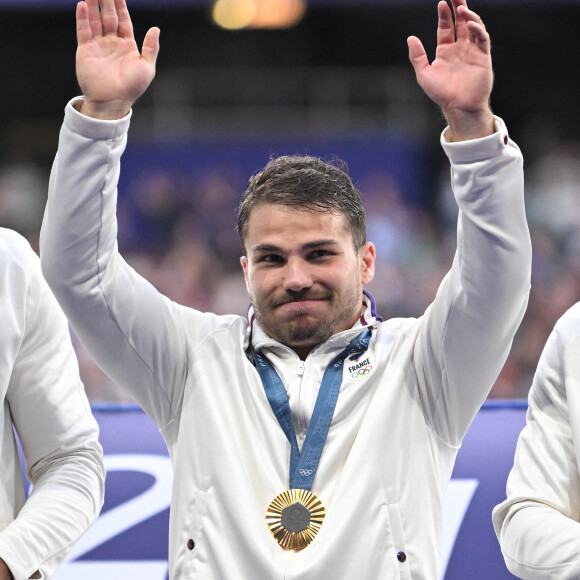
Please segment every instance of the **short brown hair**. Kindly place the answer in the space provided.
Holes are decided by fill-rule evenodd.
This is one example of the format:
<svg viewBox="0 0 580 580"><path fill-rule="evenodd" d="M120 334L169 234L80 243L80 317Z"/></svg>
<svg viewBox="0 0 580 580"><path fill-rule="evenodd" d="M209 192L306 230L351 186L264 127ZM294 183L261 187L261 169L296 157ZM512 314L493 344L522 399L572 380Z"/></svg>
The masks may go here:
<svg viewBox="0 0 580 580"><path fill-rule="evenodd" d="M366 243L366 217L359 190L355 187L348 173L348 168L345 162L339 159L325 161L318 157L296 156L283 156L271 159L264 169L250 178L247 188L239 205L237 227L244 253L250 213L258 204L267 203L294 206L305 211L327 212L345 215L356 251Z"/></svg>

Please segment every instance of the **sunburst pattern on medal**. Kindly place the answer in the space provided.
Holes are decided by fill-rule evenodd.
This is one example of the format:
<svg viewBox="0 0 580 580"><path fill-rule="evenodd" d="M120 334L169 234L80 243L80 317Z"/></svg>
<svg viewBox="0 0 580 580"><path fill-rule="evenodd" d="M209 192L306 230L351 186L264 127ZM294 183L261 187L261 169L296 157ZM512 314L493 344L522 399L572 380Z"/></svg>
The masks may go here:
<svg viewBox="0 0 580 580"><path fill-rule="evenodd" d="M266 514L266 522L272 534L281 547L287 550L301 550L310 544L317 534L321 526L325 516L325 509L318 497L309 491L302 489L292 489L279 494L271 503ZM310 513L310 522L307 528L301 531L294 533L286 529L282 524L282 510L298 503L307 509Z"/></svg>

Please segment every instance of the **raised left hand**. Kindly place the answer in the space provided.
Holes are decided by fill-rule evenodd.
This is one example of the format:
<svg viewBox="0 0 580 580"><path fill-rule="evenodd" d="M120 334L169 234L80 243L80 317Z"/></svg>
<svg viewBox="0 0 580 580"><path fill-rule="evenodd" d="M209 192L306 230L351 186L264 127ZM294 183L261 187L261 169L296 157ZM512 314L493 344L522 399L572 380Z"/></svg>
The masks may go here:
<svg viewBox="0 0 580 580"><path fill-rule="evenodd" d="M449 5L443 0L438 5L437 47L435 60L430 64L421 41L415 36L408 37L409 57L415 71L418 83L432 100L440 106L449 124L452 140L462 140L484 136L493 133L493 117L489 104L489 100L493 84L493 75L490 48L490 38L480 17L474 12L468 9L465 0L452 0L455 22Z"/></svg>

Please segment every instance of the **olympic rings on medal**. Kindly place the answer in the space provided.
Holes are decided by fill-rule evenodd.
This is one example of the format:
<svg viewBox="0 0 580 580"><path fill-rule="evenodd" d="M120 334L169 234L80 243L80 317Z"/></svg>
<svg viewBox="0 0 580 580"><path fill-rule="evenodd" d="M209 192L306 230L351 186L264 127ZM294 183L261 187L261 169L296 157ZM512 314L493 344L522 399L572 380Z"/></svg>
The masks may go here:
<svg viewBox="0 0 580 580"><path fill-rule="evenodd" d="M311 469L300 469L299 472L300 475L304 477L305 476L309 476L313 474L313 470Z"/></svg>

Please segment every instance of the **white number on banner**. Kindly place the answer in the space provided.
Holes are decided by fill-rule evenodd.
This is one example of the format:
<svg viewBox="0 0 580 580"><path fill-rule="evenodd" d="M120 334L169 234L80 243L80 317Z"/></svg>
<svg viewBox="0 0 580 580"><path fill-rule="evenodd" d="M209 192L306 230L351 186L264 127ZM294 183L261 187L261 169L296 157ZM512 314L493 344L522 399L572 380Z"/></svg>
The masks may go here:
<svg viewBox="0 0 580 580"><path fill-rule="evenodd" d="M170 504L172 481L172 467L168 457L159 455L133 454L105 455L105 465L108 472L117 471L135 471L150 474L155 478L154 484L143 493L101 515L97 521L79 541L59 571L55 576L54 580L103 580L127 580L127 578L138 578L142 580L166 580L168 569L166 561L154 561L134 560L122 561L86 560L78 561L79 558L131 528L168 508ZM443 580L455 542L464 518L478 485L478 481L474 479L452 479L444 497L442 539L439 568L439 579Z"/></svg>
<svg viewBox="0 0 580 580"><path fill-rule="evenodd" d="M140 454L121 454L117 455L105 455L105 466L108 472L117 471L135 471L153 475L155 483L143 493L102 514L97 521L81 538L58 573L54 576L55 580L103 580L126 580L130 578L138 578L142 580L166 580L168 568L166 561L103 561L75 560L127 530L168 508L170 504L172 481L172 469L170 460L167 456Z"/></svg>

